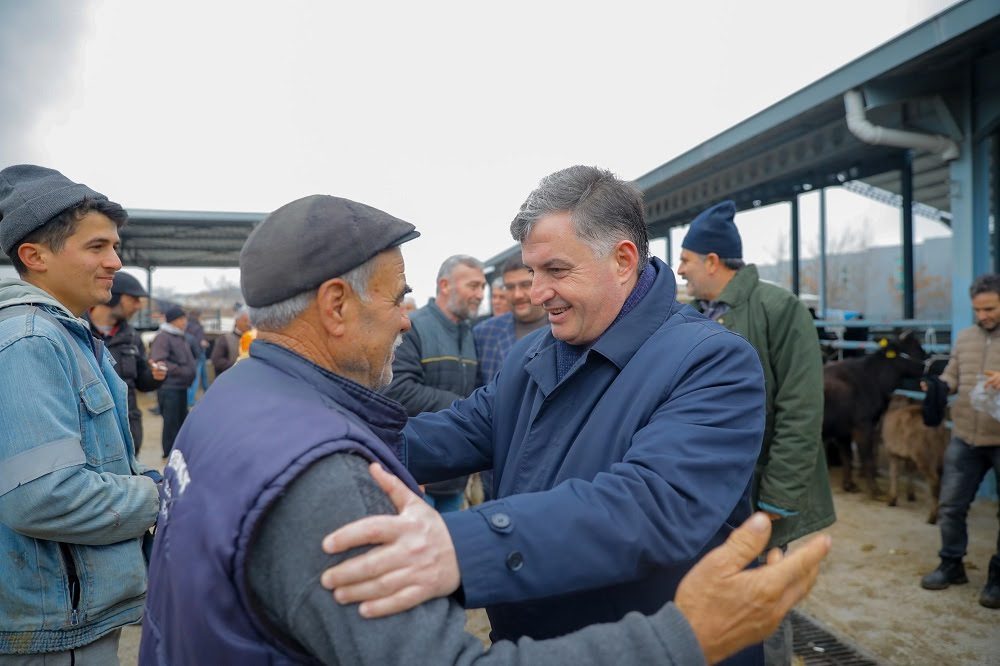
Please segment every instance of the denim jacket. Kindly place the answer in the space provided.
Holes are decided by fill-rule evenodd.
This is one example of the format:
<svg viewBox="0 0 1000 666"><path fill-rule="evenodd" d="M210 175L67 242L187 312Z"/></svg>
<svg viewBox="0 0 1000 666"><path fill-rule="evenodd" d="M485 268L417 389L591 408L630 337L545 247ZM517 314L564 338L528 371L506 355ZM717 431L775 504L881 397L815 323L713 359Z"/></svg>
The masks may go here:
<svg viewBox="0 0 1000 666"><path fill-rule="evenodd" d="M147 575L141 548L141 537L155 521L158 508L157 490L151 479L136 475L138 469L129 432L125 383L117 376L109 353L92 338L84 321L76 318L46 292L19 280L0 280L0 554L0 654L28 654L66 650L85 645L116 628L141 619ZM3 317L6 307L26 304L15 316Z"/></svg>

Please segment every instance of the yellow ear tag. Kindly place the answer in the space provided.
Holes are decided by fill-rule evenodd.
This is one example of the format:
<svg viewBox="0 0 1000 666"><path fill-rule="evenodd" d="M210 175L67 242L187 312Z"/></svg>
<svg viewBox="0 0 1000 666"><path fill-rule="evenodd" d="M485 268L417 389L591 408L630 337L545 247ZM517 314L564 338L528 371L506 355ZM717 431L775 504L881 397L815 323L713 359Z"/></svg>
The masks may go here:
<svg viewBox="0 0 1000 666"><path fill-rule="evenodd" d="M886 352L885 356L886 358L891 359L896 358L897 354L895 351L890 350Z"/></svg>
<svg viewBox="0 0 1000 666"><path fill-rule="evenodd" d="M888 342L886 338L882 338L879 342L879 346L883 348L884 348L888 346Z"/></svg>

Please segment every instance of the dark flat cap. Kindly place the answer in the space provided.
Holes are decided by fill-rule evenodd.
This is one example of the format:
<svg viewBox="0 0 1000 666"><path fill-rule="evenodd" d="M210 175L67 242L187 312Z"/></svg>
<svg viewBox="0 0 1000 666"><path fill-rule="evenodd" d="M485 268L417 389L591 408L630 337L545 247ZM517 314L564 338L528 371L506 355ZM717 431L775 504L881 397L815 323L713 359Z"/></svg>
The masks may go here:
<svg viewBox="0 0 1000 666"><path fill-rule="evenodd" d="M145 297L149 295L138 280L134 276L122 271L118 271L114 277L111 292L113 295L120 294L125 294L137 297Z"/></svg>
<svg viewBox="0 0 1000 666"><path fill-rule="evenodd" d="M85 185L73 182L55 170L34 165L14 165L0 171L0 248L5 254L27 235L44 225L61 213L82 203L85 199L98 200L107 200L106 196L95 191Z"/></svg>
<svg viewBox="0 0 1000 666"><path fill-rule="evenodd" d="M340 276L361 265L381 252L420 236L413 225L372 207L346 199L327 195L311 195L285 205L272 213L252 231L240 254L241 288L246 304L252 307L265 307L317 287L327 280Z"/></svg>

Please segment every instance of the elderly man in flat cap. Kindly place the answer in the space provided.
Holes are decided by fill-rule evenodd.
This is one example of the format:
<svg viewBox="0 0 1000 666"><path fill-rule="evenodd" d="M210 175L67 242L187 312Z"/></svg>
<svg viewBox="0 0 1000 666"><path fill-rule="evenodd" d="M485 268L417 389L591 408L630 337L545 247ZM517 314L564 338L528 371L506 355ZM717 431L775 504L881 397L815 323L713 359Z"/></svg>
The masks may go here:
<svg viewBox="0 0 1000 666"><path fill-rule="evenodd" d="M769 514L774 522L770 546L784 547L792 541L833 524L835 515L821 434L823 409L822 361L813 320L805 306L788 290L760 280L755 266L743 263L741 238L733 220L737 209L733 201L722 201L699 214L692 222L682 244L678 274L686 279L688 293L695 298L706 315L750 341L761 358L767 394L767 421L761 453L755 468L754 507ZM786 620L777 634L765 642L765 663L771 665L790 664L792 657L792 626Z"/></svg>
<svg viewBox="0 0 1000 666"><path fill-rule="evenodd" d="M633 613L615 625L596 626L552 641L495 644L489 651L463 629L465 614L454 598L438 598L392 618L363 619L356 606L338 604L318 582L322 570L343 558L325 554L319 545L324 534L359 517L397 512L422 519L439 515L419 497L416 483L400 461L405 410L377 392L391 382L393 351L410 325L403 302L407 289L400 245L418 235L412 225L366 205L332 196L309 196L278 209L253 231L241 252L241 286L258 334L248 357L220 376L188 419L175 444L165 472L162 506L150 568L151 582L140 654L141 664L239 663L246 665L283 663L396 664L400 663L693 664L714 661L761 637L809 587L830 544L822 539L774 565L743 573L768 536L768 523L761 517L740 529L682 583L677 601L648 616ZM762 603L773 612L769 620L740 621Z"/></svg>
<svg viewBox="0 0 1000 666"><path fill-rule="evenodd" d="M92 337L87 322L80 318L91 307L111 300L114 274L122 266L116 251L126 212L103 195L50 169L22 164L0 170L0 245L21 278L0 281L0 553L0 664L116 664L120 627L140 620L147 578L141 540L157 517L156 472L143 477L134 457L125 384L117 374L107 349Z"/></svg>

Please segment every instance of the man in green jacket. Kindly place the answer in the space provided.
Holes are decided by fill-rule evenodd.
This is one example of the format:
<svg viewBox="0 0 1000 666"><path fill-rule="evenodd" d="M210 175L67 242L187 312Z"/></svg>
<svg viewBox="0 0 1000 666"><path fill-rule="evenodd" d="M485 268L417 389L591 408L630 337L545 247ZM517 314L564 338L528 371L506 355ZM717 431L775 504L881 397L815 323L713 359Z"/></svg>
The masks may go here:
<svg viewBox="0 0 1000 666"><path fill-rule="evenodd" d="M689 294L700 301L702 313L749 340L758 353L764 370L766 393L766 423L761 453L756 466L752 499L757 509L768 513L774 522L770 546L785 547L790 541L833 524L835 515L821 436L823 413L823 384L821 355L814 324L808 311L791 292L759 279L757 268L742 261L742 241L733 220L737 208L732 201L724 201L696 216L683 242L678 274L686 279ZM791 659L791 625L786 620L775 636L765 643L765 659L768 664L789 664Z"/></svg>

